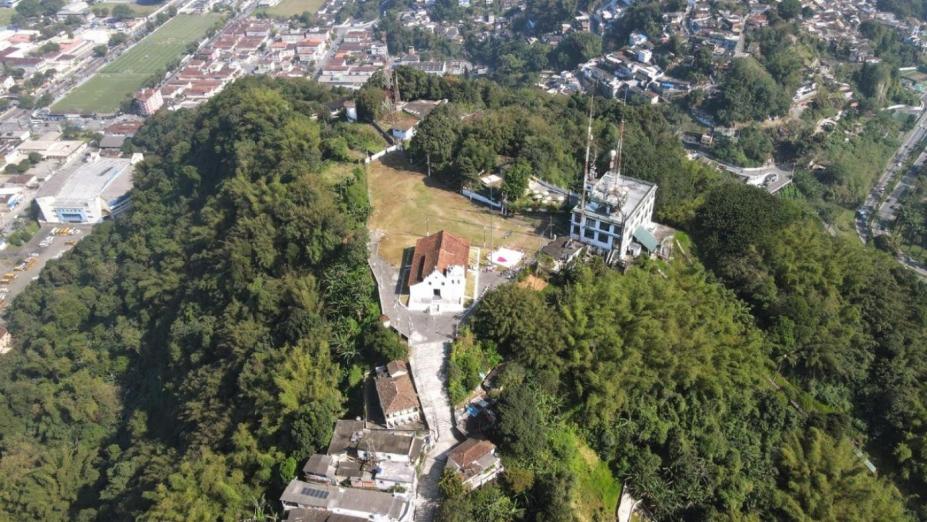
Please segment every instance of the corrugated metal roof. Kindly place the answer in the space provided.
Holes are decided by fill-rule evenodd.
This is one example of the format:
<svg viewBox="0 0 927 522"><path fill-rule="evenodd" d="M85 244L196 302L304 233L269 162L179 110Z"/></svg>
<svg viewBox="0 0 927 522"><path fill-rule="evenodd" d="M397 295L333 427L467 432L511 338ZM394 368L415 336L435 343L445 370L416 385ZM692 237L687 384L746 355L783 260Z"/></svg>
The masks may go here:
<svg viewBox="0 0 927 522"><path fill-rule="evenodd" d="M633 235L636 240L650 252L655 252L659 244L655 236L649 231L642 226L638 226Z"/></svg>

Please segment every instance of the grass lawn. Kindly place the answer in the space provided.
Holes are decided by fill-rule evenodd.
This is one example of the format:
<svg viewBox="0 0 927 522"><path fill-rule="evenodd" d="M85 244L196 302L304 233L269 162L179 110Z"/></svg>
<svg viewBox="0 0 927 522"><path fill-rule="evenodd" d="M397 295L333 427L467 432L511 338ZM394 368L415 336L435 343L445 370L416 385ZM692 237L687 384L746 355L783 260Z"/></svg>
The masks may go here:
<svg viewBox="0 0 927 522"><path fill-rule="evenodd" d="M594 451L570 428L566 428L551 436L550 445L559 459L561 457L577 480L571 494L570 502L575 521L588 522L612 519L617 508L622 488L620 481L615 478L606 462L602 461Z"/></svg>
<svg viewBox="0 0 927 522"><path fill-rule="evenodd" d="M362 165L340 162L329 162L322 166L321 175L323 180L330 185L336 185L345 180L350 179L355 168L363 168Z"/></svg>
<svg viewBox="0 0 927 522"><path fill-rule="evenodd" d="M114 7L118 5L127 5L132 8L132 9L138 17L146 16L154 12L165 5L163 3L151 4L141 4L130 0L122 2L112 1L98 3L93 5L94 8L99 7L107 8L111 12Z"/></svg>
<svg viewBox="0 0 927 522"><path fill-rule="evenodd" d="M207 15L179 15L169 21L103 68L92 78L69 93L52 107L52 111L67 113L111 113L117 110L124 99L140 88L148 78L157 73L162 72L169 63L179 58L190 43L201 39L212 26L220 19L220 15L209 14Z"/></svg>
<svg viewBox="0 0 927 522"><path fill-rule="evenodd" d="M4 26L9 24L12 17L15 12L15 10L11 8L0 8L0 25L4 25Z"/></svg>
<svg viewBox="0 0 927 522"><path fill-rule="evenodd" d="M279 4L275 6L260 10L271 16L278 17L284 17L288 18L293 16L297 16L307 11L314 14L323 6L325 0L281 0Z"/></svg>
<svg viewBox="0 0 927 522"><path fill-rule="evenodd" d="M400 266L403 249L413 246L416 240L426 235L444 229L469 240L472 246L480 247L485 255L489 253L490 223L493 228L493 247L503 246L528 253L536 251L544 242L541 234L547 225L546 219L519 216L504 217L470 201L458 193L447 188L436 178L427 178L421 171L411 170L404 154L398 151L368 165L368 184L373 210L367 227L383 235L378 249L381 256L395 266Z"/></svg>

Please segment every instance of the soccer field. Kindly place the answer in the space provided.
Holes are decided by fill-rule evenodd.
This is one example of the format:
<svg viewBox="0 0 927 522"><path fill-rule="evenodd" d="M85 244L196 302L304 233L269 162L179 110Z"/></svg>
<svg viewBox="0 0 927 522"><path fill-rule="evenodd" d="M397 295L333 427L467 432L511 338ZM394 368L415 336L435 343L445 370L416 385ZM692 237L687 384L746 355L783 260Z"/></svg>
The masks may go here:
<svg viewBox="0 0 927 522"><path fill-rule="evenodd" d="M189 44L202 38L211 27L220 19L220 15L178 15L103 68L89 80L73 90L51 108L53 112L66 113L108 113L115 112L125 98L141 87L146 80L157 72L163 72L167 65L181 56Z"/></svg>
<svg viewBox="0 0 927 522"><path fill-rule="evenodd" d="M276 17L283 17L287 18L293 16L297 16L307 11L314 14L324 5L325 0L281 0L278 5L272 7L261 9L269 15Z"/></svg>

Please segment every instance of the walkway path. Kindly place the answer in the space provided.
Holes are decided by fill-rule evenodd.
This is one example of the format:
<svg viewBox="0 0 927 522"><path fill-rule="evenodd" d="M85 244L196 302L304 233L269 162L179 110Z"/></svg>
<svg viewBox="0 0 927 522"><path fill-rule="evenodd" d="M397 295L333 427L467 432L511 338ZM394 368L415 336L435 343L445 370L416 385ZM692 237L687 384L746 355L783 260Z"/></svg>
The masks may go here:
<svg viewBox="0 0 927 522"><path fill-rule="evenodd" d="M422 342L410 341L410 364L422 405L424 415L434 444L427 454L417 492L415 521L431 522L441 499L441 494L438 486L447 456L447 452L459 442L454 434L451 407L444 383L451 339L446 341Z"/></svg>
<svg viewBox="0 0 927 522"><path fill-rule="evenodd" d="M379 297L383 314L389 317L391 326L407 338L410 347L409 362L433 446L428 451L417 490L415 520L419 522L431 522L442 497L438 485L449 450L458 443L453 426L452 408L446 390L446 373L451 343L456 336L458 325L465 320L471 308L463 313L432 315L427 313L409 311L399 300L399 272L376 253L379 234L373 231L368 249L368 263L377 282ZM504 277L492 272L480 273L483 288L479 288L480 295L506 281Z"/></svg>

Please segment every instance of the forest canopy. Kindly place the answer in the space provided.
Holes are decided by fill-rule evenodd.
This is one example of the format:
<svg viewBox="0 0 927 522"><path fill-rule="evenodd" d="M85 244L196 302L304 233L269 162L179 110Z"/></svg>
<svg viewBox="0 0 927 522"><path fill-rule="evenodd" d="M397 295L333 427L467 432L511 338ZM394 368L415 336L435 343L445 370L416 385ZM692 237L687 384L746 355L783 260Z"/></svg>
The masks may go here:
<svg viewBox="0 0 927 522"><path fill-rule="evenodd" d="M333 163L328 144L345 132L342 126L314 118L337 94L306 81L240 80L197 111L161 112L146 124L136 142L150 153L134 175L133 208L126 217L100 225L66 257L47 266L39 280L13 302L7 316L17 349L0 359L0 514L17 520L189 520L242 519L261 509L295 473L296 462L327 444L334 420L346 412L352 388L346 380L348 366L382 357L365 341L377 315L365 259L366 188L362 169L335 182L322 175Z"/></svg>

